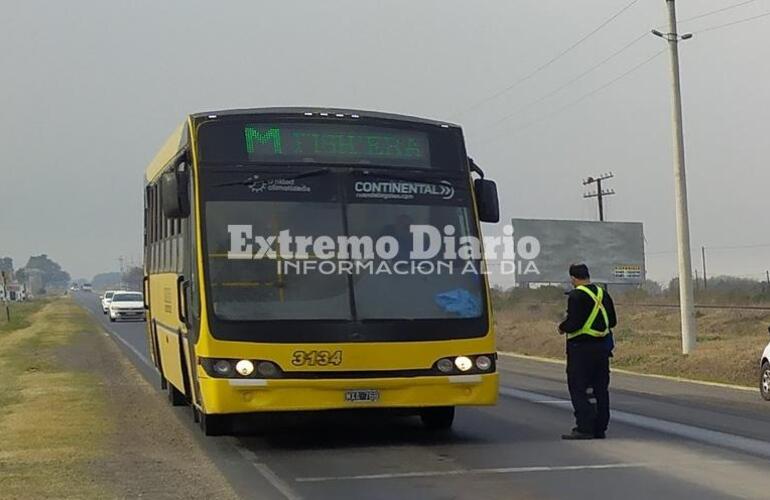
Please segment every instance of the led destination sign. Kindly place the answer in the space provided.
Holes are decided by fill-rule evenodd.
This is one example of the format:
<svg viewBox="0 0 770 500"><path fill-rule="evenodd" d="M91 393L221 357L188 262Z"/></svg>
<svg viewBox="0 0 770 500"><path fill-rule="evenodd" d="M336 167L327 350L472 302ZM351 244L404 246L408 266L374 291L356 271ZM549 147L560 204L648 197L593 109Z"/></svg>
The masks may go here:
<svg viewBox="0 0 770 500"><path fill-rule="evenodd" d="M250 161L294 161L310 159L317 161L398 165L424 167L430 167L430 144L428 134L423 132L370 126L346 126L319 124L303 124L246 124L243 129L243 138L245 151Z"/></svg>

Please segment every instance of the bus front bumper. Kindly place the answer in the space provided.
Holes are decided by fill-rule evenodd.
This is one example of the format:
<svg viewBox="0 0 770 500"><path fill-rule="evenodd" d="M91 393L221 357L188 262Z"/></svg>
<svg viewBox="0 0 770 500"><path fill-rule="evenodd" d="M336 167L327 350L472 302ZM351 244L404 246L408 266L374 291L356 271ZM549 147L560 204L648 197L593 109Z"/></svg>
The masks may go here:
<svg viewBox="0 0 770 500"><path fill-rule="evenodd" d="M470 406L493 405L497 402L499 377L497 373L480 375L437 376L404 378L328 379L231 379L199 378L205 413L214 414L263 412L270 411L301 411L366 408L416 408L436 406ZM377 396L375 401L352 401L346 400L350 393L358 391L374 391Z"/></svg>

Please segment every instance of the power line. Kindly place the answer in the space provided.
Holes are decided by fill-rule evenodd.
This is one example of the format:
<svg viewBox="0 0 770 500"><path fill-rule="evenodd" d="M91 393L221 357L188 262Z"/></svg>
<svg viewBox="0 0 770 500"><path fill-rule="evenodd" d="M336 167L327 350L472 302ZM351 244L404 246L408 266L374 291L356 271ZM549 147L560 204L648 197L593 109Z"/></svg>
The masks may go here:
<svg viewBox="0 0 770 500"><path fill-rule="evenodd" d="M609 87L638 70L662 54L667 49L662 49L625 72L606 83L564 106L561 107L554 111L529 122L514 131L513 136L521 132L542 121L557 115L575 106ZM500 139L504 135L499 135L481 143Z"/></svg>
<svg viewBox="0 0 770 500"><path fill-rule="evenodd" d="M758 0L747 0L742 2L707 12L677 21L679 25L680 24L692 21L710 16L719 13L727 11L753 3Z"/></svg>
<svg viewBox="0 0 770 500"><path fill-rule="evenodd" d="M616 57L622 53L629 49L641 40L650 34L646 31L598 63L592 66L586 70L557 88L545 95L524 105L517 108L509 114L505 115L490 126L493 127L498 125L517 115L522 111L542 102L564 90Z"/></svg>
<svg viewBox="0 0 770 500"><path fill-rule="evenodd" d="M529 73L502 89L487 97L480 100L468 107L452 115L452 117L465 114L505 94L519 85L535 76L578 47L637 3L640 0L633 0L598 26L568 47Z"/></svg>
<svg viewBox="0 0 770 500"><path fill-rule="evenodd" d="M764 248L769 248L770 244L752 244L750 245L743 245L721 246L706 246L705 248L709 250L722 250L741 249Z"/></svg>
<svg viewBox="0 0 770 500"><path fill-rule="evenodd" d="M713 26L693 32L696 34L703 33L716 30L735 25L744 23L761 18L765 17L770 16L770 11L761 14L738 20L731 22L726 23L719 25Z"/></svg>
<svg viewBox="0 0 770 500"><path fill-rule="evenodd" d="M754 244L740 245L718 246L703 246L707 250L725 250L742 249L765 248L770 248L770 243L765 244ZM645 252L645 255L661 255L672 254L676 253L676 250L667 250L663 251Z"/></svg>

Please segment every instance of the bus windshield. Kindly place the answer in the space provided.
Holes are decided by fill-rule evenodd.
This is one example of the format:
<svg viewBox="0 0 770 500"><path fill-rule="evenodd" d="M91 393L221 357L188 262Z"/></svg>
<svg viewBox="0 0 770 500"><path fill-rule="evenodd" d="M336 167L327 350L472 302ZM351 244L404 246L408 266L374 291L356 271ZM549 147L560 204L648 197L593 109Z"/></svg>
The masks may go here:
<svg viewBox="0 0 770 500"><path fill-rule="evenodd" d="M419 181L395 180L383 175L346 168L332 169L325 174L293 180L294 175L256 173L246 175L237 168L205 173L205 216L208 274L213 312L218 319L234 321L290 320L304 319L357 321L473 318L482 316L483 290L479 259L462 259L439 252L431 255L427 233L441 231L456 239L475 236L466 180L458 177L422 177Z"/></svg>

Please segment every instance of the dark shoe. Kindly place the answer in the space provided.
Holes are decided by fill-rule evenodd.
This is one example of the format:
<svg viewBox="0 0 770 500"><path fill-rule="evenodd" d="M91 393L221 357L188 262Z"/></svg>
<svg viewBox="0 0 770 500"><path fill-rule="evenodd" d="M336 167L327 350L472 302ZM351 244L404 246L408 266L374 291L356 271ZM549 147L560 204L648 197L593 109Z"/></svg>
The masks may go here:
<svg viewBox="0 0 770 500"><path fill-rule="evenodd" d="M594 438L597 439L605 439L606 437L606 433L604 432L597 432L594 434Z"/></svg>
<svg viewBox="0 0 770 500"><path fill-rule="evenodd" d="M569 434L564 434L560 437L564 440L589 440L594 439L594 434L585 433L575 430L574 430Z"/></svg>

